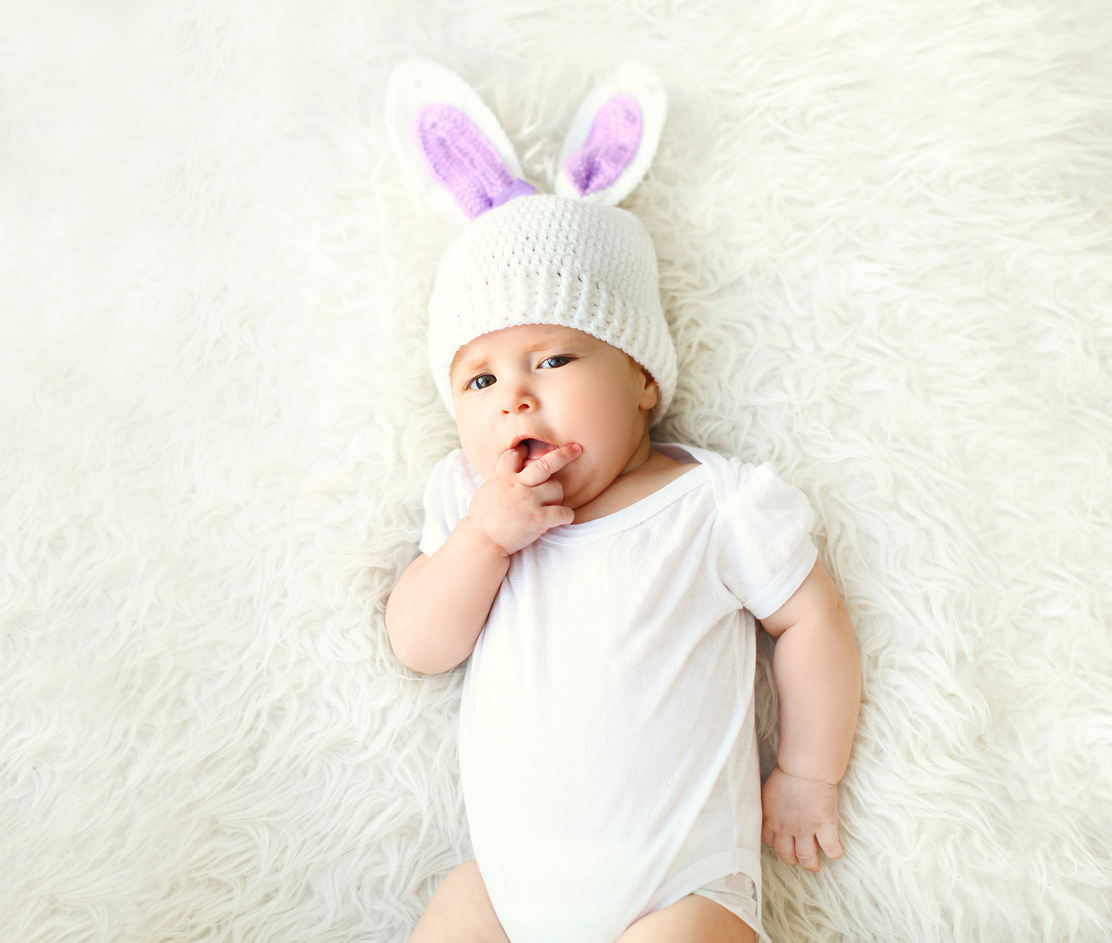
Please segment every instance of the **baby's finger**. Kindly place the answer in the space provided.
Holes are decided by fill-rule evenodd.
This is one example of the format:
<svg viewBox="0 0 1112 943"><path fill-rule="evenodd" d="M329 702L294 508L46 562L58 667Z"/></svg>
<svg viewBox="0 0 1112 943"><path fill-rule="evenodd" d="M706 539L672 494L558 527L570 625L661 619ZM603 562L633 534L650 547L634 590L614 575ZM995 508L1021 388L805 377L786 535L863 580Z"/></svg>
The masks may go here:
<svg viewBox="0 0 1112 943"><path fill-rule="evenodd" d="M560 505L563 499L564 491L562 484L558 481L550 479L538 485L533 487L531 492L541 505Z"/></svg>
<svg viewBox="0 0 1112 943"><path fill-rule="evenodd" d="M503 452L499 457L496 464L495 474L516 474L522 469L523 458L521 452L516 448L511 448Z"/></svg>
<svg viewBox="0 0 1112 943"><path fill-rule="evenodd" d="M793 836L779 833L775 836L774 844L774 848L778 856L787 864L796 864L797 860L795 852L794 841Z"/></svg>
<svg viewBox="0 0 1112 943"><path fill-rule="evenodd" d="M827 825L820 828L817 833L818 841L826 855L832 859L837 859L843 857L844 852L840 844L838 829L836 825Z"/></svg>
<svg viewBox="0 0 1112 943"><path fill-rule="evenodd" d="M797 836L795 840L795 853L800 865L812 873L817 873L820 869L818 847L814 835L807 836Z"/></svg>
<svg viewBox="0 0 1112 943"><path fill-rule="evenodd" d="M538 459L519 472L519 481L529 486L534 486L543 482L579 456L583 449L577 444L569 444L552 451Z"/></svg>
<svg viewBox="0 0 1112 943"><path fill-rule="evenodd" d="M542 508L543 520L548 528L574 523L574 511L566 506L553 505Z"/></svg>

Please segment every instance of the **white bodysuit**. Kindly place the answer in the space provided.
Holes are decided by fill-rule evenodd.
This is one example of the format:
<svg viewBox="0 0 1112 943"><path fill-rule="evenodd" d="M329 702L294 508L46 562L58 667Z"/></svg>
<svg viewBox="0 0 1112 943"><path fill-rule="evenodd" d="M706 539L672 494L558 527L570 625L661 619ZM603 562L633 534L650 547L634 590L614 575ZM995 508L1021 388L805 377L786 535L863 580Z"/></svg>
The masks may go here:
<svg viewBox="0 0 1112 943"><path fill-rule="evenodd" d="M753 928L766 940L759 922L761 802L754 720L755 620L775 612L797 589L816 562L811 509L804 495L778 478L767 464L757 467L689 446L653 446L694 467L650 496L607 517L552 529L514 555L467 667L460 713L460 772L474 851L493 906L512 943L613 943L630 923L727 874L744 873L758 890ZM432 555L463 516L481 480L459 449L436 465L427 488L421 552Z"/></svg>

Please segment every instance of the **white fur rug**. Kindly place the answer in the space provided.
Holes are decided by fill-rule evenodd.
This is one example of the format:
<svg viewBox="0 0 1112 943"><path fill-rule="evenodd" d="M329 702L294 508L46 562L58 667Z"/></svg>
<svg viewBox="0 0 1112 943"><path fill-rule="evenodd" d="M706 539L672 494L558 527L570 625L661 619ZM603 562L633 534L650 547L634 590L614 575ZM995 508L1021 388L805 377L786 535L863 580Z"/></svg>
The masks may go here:
<svg viewBox="0 0 1112 943"><path fill-rule="evenodd" d="M392 64L411 53L442 61L476 85L510 132L533 180L548 188L562 135L581 97L622 59L644 60L662 75L672 105L654 170L628 203L655 234L683 380L661 435L772 463L814 501L821 553L843 590L860 637L866 697L843 800L845 858L815 877L765 857L766 924L777 941L1107 941L1112 935L1112 39L1108 0L787 0L783 1L205 0L100 3L0 0L0 920L3 943L235 941L402 943L440 877L469 853L456 776L454 723L461 673L420 679L394 663L383 634L382 609L394 579L415 553L424 476L456 440L425 367L423 317L435 262L450 233L411 193L387 148L381 101Z"/></svg>

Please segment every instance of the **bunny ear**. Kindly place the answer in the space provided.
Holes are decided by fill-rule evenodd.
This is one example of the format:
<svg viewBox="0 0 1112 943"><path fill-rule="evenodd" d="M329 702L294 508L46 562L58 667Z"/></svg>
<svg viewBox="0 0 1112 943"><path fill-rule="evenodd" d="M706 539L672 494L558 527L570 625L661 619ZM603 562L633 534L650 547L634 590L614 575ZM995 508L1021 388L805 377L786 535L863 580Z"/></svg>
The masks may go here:
<svg viewBox="0 0 1112 943"><path fill-rule="evenodd" d="M626 62L606 82L589 93L574 117L561 152L555 190L558 195L614 206L628 196L644 176L655 154L667 109L666 93L656 74L647 66Z"/></svg>
<svg viewBox="0 0 1112 943"><path fill-rule="evenodd" d="M414 185L420 189L427 202L442 215L460 225L513 198L533 193L533 187L522 179L522 172L514 147L493 114L474 91L455 73L429 60L413 57L401 61L394 69L386 91L385 114L391 145Z"/></svg>

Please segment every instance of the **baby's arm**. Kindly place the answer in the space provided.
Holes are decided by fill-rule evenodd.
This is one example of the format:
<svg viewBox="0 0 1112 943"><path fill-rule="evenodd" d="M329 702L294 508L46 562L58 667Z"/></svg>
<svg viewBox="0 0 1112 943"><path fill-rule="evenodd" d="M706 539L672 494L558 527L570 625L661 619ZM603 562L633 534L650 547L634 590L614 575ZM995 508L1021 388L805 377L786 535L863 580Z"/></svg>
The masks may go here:
<svg viewBox="0 0 1112 943"><path fill-rule="evenodd" d="M780 741L777 766L764 785L762 796L764 818L762 837L786 863L799 863L812 872L819 871L818 845L833 859L843 856L838 835L838 783L846 771L857 721L860 701L860 668L854 631L843 602L825 568L819 561L795 593L781 608L761 622L767 632L777 638L773 664L780 701Z"/></svg>
<svg viewBox="0 0 1112 943"><path fill-rule="evenodd" d="M561 505L563 488L549 477L580 455L580 446L571 444L551 452L522 470L522 451L511 449L501 455L494 475L478 489L468 509L468 516L460 520L443 545L431 556L421 555L404 571L389 599L385 616L388 635L396 657L412 670L423 673L440 673L457 665L471 654L508 567L511 555L556 525L571 523L575 512Z"/></svg>

